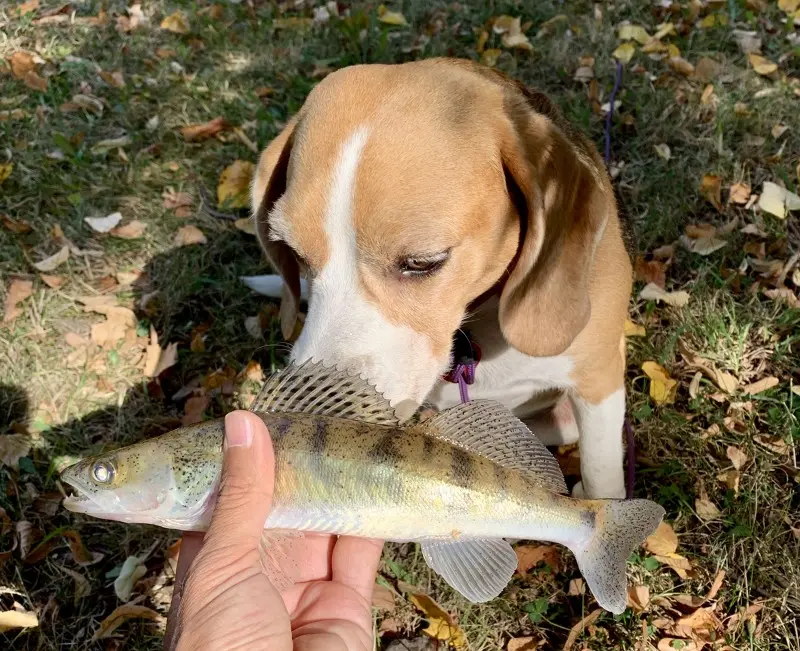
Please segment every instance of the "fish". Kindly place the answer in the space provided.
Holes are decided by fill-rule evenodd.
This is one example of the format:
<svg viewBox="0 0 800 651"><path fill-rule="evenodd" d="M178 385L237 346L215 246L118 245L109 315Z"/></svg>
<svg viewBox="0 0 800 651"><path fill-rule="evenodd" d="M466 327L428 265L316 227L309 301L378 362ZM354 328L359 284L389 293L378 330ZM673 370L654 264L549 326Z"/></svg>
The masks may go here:
<svg viewBox="0 0 800 651"><path fill-rule="evenodd" d="M631 554L660 523L666 511L650 499L589 500L570 498L561 468L543 443L503 405L489 400L473 400L441 411L426 420L401 424L389 403L366 379L314 361L289 366L269 378L250 408L268 427L275 452L275 481L272 508L265 523L265 533L285 531L313 532L419 543L425 562L469 602L482 603L496 599L511 580L519 562L508 539L549 541L569 548L598 605L616 614L625 611L627 590L626 562ZM210 522L223 464L224 418L193 425L73 464L63 471L60 478L74 490L63 502L66 509L99 518L190 531L206 531Z"/></svg>

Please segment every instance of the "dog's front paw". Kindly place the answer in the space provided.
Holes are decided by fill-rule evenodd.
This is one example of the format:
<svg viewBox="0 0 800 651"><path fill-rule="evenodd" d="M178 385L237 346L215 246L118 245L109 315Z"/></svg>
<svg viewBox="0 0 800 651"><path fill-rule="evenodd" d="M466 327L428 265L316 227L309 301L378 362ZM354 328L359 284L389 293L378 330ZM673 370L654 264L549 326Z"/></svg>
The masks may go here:
<svg viewBox="0 0 800 651"><path fill-rule="evenodd" d="M624 499L626 496L625 486L612 486L612 485L584 488L583 481L576 483L572 490L572 497L579 499Z"/></svg>

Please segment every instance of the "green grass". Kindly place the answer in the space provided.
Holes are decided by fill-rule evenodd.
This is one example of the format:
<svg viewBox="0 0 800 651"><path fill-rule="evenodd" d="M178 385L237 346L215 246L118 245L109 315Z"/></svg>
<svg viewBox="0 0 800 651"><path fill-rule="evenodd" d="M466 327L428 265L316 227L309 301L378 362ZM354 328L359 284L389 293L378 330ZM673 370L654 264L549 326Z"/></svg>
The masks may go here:
<svg viewBox="0 0 800 651"><path fill-rule="evenodd" d="M108 25L34 25L32 20L59 4L44 0L38 13L19 18L6 5L0 11L0 61L22 48L42 56L39 72L49 80L46 92L34 91L6 72L0 72L0 111L22 109L26 117L0 122L0 163L12 162L12 173L0 186L0 214L30 223L31 232L19 234L0 226L0 277L6 291L13 276L34 280L34 291L20 317L0 330L0 434L27 427L34 443L18 469L0 467L0 502L13 526L0 537L0 552L14 547L14 524L27 520L45 536L64 526L78 531L89 550L103 554L102 561L85 568L76 565L65 542L36 564L22 564L18 548L0 567L1 608L18 604L39 614L39 628L0 634L3 643L15 649L98 648L110 645L89 642L100 621L118 605L108 575L130 555L148 553L148 573L136 592L144 604L166 613L171 577L163 553L176 535L151 527L134 527L45 512L33 496L58 490L55 468L61 458L99 451L163 432L179 424L186 398L172 399L180 388L215 371L239 372L253 359L267 372L282 365L287 350L274 317L259 340L247 333L244 320L270 308L240 284L237 277L264 272L267 266L254 238L200 209L199 186L213 195L220 172L235 159L255 161L256 155L232 133L199 144L185 143L179 128L222 116L262 149L297 109L322 72L361 62L398 62L443 55L480 59L476 37L492 16L509 13L529 22L533 52L503 50L496 67L545 92L601 147L604 117L592 110L587 86L572 79L580 56L591 55L603 104L613 85L616 26L625 19L654 31L665 18L644 1L603 5L600 19L589 1L456 3L414 0L390 4L408 18L409 28L386 27L377 20L377 3L352 2L350 16L304 30L275 28L273 19L312 15L311 8L288 9L264 1L221 5L222 17L200 12L208 2L148 2L144 8L152 23L125 35L114 28L127 3L107 1ZM637 493L661 502L695 571L685 582L642 550L629 567L631 582L647 585L654 600L644 613L604 614L582 635L575 649L644 649L643 624L653 648L666 633L657 622L681 615L675 595L705 595L718 569L728 572L714 610L721 620L762 599L754 624L723 629L717 649L800 649L800 562L797 448L800 397L790 390L800 382L797 351L800 314L753 291L758 275L749 267L735 285L726 273L742 264L747 237L736 229L723 249L705 258L679 248L667 274L667 288L689 290L692 301L680 310L633 299L631 318L647 326L647 337L629 340L629 410L637 441ZM736 206L719 213L698 192L703 174L719 174L725 188L741 180L758 191L764 181L779 181L797 193L800 126L797 122L799 54L774 3L761 14L734 0L709 11L730 17L731 24L704 30L692 25L670 39L693 64L708 56L720 65L714 80L715 110L699 103L706 82L680 76L639 51L627 67L613 130L613 159L622 169L616 182L641 255L678 238L689 223L757 222L766 232L772 258L786 261L800 245L796 214L786 221ZM504 649L509 638L530 635L546 639L544 648L562 648L571 627L596 606L588 596L567 596L568 582L579 574L568 553L558 575L536 569L486 606L469 605L438 580L414 545L388 546L380 575L397 593L396 632L380 637L382 649L394 638L419 636L424 618L403 596L403 582L429 592L457 618L474 650ZM135 341L94 352L89 364L69 363L74 350L63 339L68 331L87 337L100 315L84 312L77 298L102 293L110 275L141 270L139 281L116 292L119 302L134 307L138 321ZM699 397L688 396L693 372L681 359L680 343L747 383L774 374L781 384L757 396L712 400L716 387L703 378ZM162 343L179 343L178 362L154 384L142 376L140 361L151 325ZM47 288L31 265L61 248L51 233L56 225L77 248L100 255L74 255L55 272L67 280L58 290ZM142 239L126 240L94 234L82 219L116 212L148 224ZM640 365L644 360L656 360L681 382L674 405L654 406ZM757 76L736 44L733 28L757 31L766 57L780 64L779 80ZM126 648L159 648L162 634L149 623L128 622L117 631ZM748 456L737 496L716 478L728 467L727 446L736 446ZM193 213L180 219L162 205L166 187L194 195ZM205 416L219 416L244 400L238 384L234 393L215 391ZM208 245L174 248L174 233L188 223L203 229ZM178 8L188 15L192 32L180 36L157 28L162 18ZM103 100L102 114L59 109L80 92ZM707 523L696 514L695 501L703 488L722 515ZM99 141L128 135L124 154L92 150ZM115 89L99 78L96 70L122 70L127 86ZM70 569L88 579L91 593L76 601ZM561 13L569 19L548 36L535 38L540 25ZM102 3L91 0L75 5L78 16L96 16ZM771 451L756 436L782 436L787 451ZM653 147L668 144L673 158L664 162ZM190 348L198 329L204 330L204 350ZM770 132L776 123L792 127L777 139ZM166 593L151 586L165 571ZM273 89L265 100L255 94L261 86ZM686 6L672 22L686 21ZM501 47L493 34L487 47ZM727 429L729 416L742 422ZM714 424L720 433L702 436Z"/></svg>

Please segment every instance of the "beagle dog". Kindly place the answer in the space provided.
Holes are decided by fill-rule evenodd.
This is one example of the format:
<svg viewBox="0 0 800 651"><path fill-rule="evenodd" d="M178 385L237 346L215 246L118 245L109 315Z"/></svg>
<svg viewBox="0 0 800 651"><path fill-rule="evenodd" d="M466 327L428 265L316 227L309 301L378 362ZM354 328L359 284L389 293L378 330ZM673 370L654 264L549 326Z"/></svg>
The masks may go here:
<svg viewBox="0 0 800 651"><path fill-rule="evenodd" d="M292 361L320 360L364 374L406 417L424 402L441 409L459 403L459 387L441 379L451 366L454 332L465 326L483 351L470 397L502 401L549 446L579 441L582 480L572 494L596 498L625 497L622 432L625 409L625 344L623 331L632 285L632 270L609 176L593 144L567 122L547 98L491 69L464 60L434 59L394 65L356 65L332 73L313 89L303 106L261 155L252 186L252 205L258 238L279 277L256 277L251 286L267 295L282 294L281 323L285 336L294 330L302 294L308 289L308 316L291 352Z"/></svg>

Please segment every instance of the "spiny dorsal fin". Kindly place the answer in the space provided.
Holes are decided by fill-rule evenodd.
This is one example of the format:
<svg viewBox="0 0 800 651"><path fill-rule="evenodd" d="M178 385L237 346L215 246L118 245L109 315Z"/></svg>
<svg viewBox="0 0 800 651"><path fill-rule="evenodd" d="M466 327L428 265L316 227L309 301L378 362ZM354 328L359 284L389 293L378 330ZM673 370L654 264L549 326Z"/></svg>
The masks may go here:
<svg viewBox="0 0 800 651"><path fill-rule="evenodd" d="M327 367L321 362L309 361L299 365L292 364L269 378L249 409L255 412L288 412L341 418L383 425L398 425L398 420L389 402L370 384L359 376L346 373L335 367Z"/></svg>
<svg viewBox="0 0 800 651"><path fill-rule="evenodd" d="M474 400L445 410L426 420L419 426L425 434L443 440L464 450L483 456L500 465L523 472L533 481L545 488L558 493L568 492L560 467L545 445L517 418L502 404L488 400Z"/></svg>

